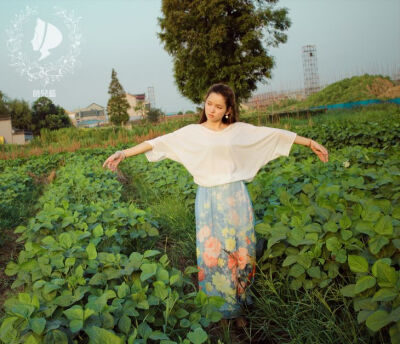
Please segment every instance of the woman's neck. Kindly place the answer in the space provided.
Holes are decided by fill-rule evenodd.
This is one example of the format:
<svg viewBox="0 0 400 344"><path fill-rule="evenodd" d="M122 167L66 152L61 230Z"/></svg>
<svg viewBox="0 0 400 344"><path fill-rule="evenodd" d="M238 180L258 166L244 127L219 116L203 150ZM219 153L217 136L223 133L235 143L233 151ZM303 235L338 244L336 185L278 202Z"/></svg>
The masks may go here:
<svg viewBox="0 0 400 344"><path fill-rule="evenodd" d="M230 125L222 122L223 121L215 122L206 121L201 124L212 130L218 131L223 129Z"/></svg>

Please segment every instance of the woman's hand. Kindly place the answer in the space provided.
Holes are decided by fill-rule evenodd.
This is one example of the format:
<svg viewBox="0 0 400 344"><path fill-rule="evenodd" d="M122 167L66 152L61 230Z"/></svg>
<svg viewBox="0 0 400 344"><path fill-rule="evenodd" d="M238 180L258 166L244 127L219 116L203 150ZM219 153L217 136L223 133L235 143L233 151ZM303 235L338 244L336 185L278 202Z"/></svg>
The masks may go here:
<svg viewBox="0 0 400 344"><path fill-rule="evenodd" d="M105 167L107 167L114 172L116 171L118 165L121 161L125 159L126 155L122 152L124 151L118 151L116 152L107 158L103 165L103 169Z"/></svg>
<svg viewBox="0 0 400 344"><path fill-rule="evenodd" d="M311 140L310 145L310 147L319 158L322 162L328 162L328 152L325 147L324 147L315 141Z"/></svg>

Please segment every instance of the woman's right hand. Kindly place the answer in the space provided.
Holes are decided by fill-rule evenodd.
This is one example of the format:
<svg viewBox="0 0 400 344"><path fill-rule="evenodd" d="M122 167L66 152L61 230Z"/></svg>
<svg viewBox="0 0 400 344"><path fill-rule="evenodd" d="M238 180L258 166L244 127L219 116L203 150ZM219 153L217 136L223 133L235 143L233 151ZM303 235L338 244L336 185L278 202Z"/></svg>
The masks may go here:
<svg viewBox="0 0 400 344"><path fill-rule="evenodd" d="M121 151L117 151L106 159L103 165L103 168L107 167L114 172L116 171L118 165L121 161L125 159L125 154Z"/></svg>

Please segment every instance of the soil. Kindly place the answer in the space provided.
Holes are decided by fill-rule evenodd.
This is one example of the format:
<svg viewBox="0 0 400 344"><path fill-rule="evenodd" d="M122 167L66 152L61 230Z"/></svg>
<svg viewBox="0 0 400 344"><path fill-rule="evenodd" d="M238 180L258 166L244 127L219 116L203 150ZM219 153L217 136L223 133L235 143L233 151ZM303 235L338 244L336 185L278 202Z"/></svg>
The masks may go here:
<svg viewBox="0 0 400 344"><path fill-rule="evenodd" d="M400 97L400 85L398 86L397 86L390 88L383 93L379 95L379 98L384 99L389 99L396 98Z"/></svg>
<svg viewBox="0 0 400 344"><path fill-rule="evenodd" d="M2 312L4 301L13 293L17 291L10 288L16 276L8 276L5 274L5 270L8 263L13 260L17 260L18 255L19 251L23 249L23 242L15 242L19 235L12 232L12 230L4 230L4 236L7 238L0 248L0 315Z"/></svg>
<svg viewBox="0 0 400 344"><path fill-rule="evenodd" d="M377 97L384 93L388 90L394 86L393 83L386 79L380 77L376 77L372 83L372 84L367 86L367 90L373 95Z"/></svg>

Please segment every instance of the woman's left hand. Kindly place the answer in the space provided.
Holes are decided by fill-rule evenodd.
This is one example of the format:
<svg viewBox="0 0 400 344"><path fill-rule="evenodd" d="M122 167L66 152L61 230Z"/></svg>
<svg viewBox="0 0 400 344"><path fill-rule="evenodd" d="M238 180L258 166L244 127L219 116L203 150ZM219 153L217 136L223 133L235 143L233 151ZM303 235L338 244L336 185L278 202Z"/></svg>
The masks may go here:
<svg viewBox="0 0 400 344"><path fill-rule="evenodd" d="M328 152L325 147L324 147L315 141L311 140L311 142L310 147L319 158L322 162L328 162Z"/></svg>

